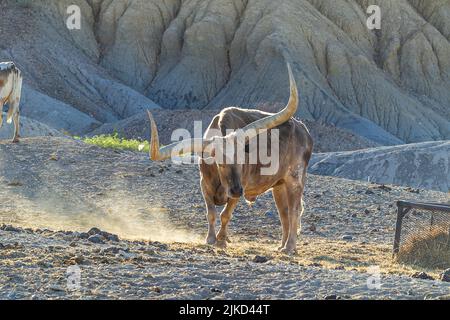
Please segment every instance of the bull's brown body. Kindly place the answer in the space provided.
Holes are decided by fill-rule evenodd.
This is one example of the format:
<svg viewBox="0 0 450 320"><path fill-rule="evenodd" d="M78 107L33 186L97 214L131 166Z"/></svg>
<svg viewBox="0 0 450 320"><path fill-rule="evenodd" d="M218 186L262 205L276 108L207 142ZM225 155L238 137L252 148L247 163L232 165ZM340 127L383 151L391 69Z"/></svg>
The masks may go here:
<svg viewBox="0 0 450 320"><path fill-rule="evenodd" d="M201 186L207 209L208 229L207 243L224 247L228 240L228 224L239 200L243 195L247 201L253 202L260 195L271 189L280 217L283 234L280 250L287 253L296 252L296 246L299 217L303 211L303 204L302 200L307 168L313 150L313 141L306 127L300 122L292 118L297 111L299 99L296 83L291 69L288 64L290 84L290 98L285 108L280 112L273 114L260 111L235 108L227 108L214 118L207 130L203 139L189 139L160 148L157 126L150 112L149 116L151 125L150 158L154 160L164 160L175 156L182 150L187 153L194 152L200 155ZM277 153L277 169L269 174L263 174L264 165L259 156L259 149ZM277 150L267 146L273 139L266 139L265 144L261 142L263 133L269 135L278 133L279 141ZM221 227L216 235L215 228L217 212L216 206L225 206L221 214ZM251 152L257 153L257 161L249 161ZM248 148L249 153L242 157L241 149ZM222 151L232 145L231 152ZM256 150L250 150L251 145L256 146Z"/></svg>
<svg viewBox="0 0 450 320"><path fill-rule="evenodd" d="M271 190L278 209L283 230L283 239L280 249L289 252L295 251L299 217L303 210L302 199L307 167L312 153L313 143L311 136L303 123L292 118L289 121L273 129L279 129L279 142L280 163L277 173L273 175L261 175L261 164L243 164L239 183L242 187L244 199L253 203L259 195ZM228 239L227 234L227 227L233 211L240 199L229 197L226 189L221 182L217 165L200 160L201 184L202 192L206 203L209 228L207 240L208 244L216 244L220 246L225 246ZM258 120L266 117L271 114L260 111L235 108L227 108L214 118L205 134L206 140L213 137L209 134L213 129L220 130L224 136L229 129L240 129ZM221 214L221 228L216 236L215 230L216 216L216 206L222 206L226 205Z"/></svg>

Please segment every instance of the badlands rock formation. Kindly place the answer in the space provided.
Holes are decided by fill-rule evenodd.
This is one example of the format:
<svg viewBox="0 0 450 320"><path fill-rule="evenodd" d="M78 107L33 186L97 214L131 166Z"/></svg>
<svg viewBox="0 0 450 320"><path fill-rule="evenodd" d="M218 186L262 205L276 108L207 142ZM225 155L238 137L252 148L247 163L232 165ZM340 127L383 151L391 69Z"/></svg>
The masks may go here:
<svg viewBox="0 0 450 320"><path fill-rule="evenodd" d="M56 1L29 1L29 5L23 4L27 1L3 1L0 4L2 15L0 22L0 60L14 60L23 72L27 86L24 89L24 96L28 97L28 101L39 101L44 98L37 93L44 94L66 104L57 109L66 108L65 113L73 115L70 124L65 116L59 123L54 123L56 129L62 127L67 130L74 129L75 133L80 129L85 128L92 130L91 125L97 122L111 122L122 119L149 108L158 107L151 100L115 79L106 71L100 67L86 52L90 46L78 46L66 26L62 16L55 6L63 4ZM31 106L38 111L29 111L30 115L37 116L36 120L41 120L41 114L46 112L55 101L49 104L41 103ZM74 108L85 114L84 119L80 119L79 113L74 112Z"/></svg>
<svg viewBox="0 0 450 320"><path fill-rule="evenodd" d="M357 180L364 180L379 183L400 185L423 189L432 189L445 192L450 192L450 141L443 142L430 142L400 146L386 147L347 152L320 154L316 154L310 164L310 172L316 174L334 176Z"/></svg>
<svg viewBox="0 0 450 320"><path fill-rule="evenodd" d="M24 88L21 103L21 114L32 119L39 119L39 121L57 130L69 132L73 134L81 134L85 132L90 131L99 126L101 123L93 118L65 103L43 94L25 85Z"/></svg>
<svg viewBox="0 0 450 320"><path fill-rule="evenodd" d="M416 0L286 0L281 2L268 0L106 0L18 1L2 1L0 59L14 59L25 72L27 85L71 106L100 122L114 122L158 105L164 108L220 108L231 105L255 107L261 105L285 103L287 92L286 62L290 62L298 80L302 104L298 114L301 118L322 120L383 144L450 139L450 3L445 0L420 1ZM65 25L67 9L70 4L79 5L82 15L82 30L68 30ZM381 30L370 31L366 25L367 9L370 4L380 5L382 15ZM14 37L2 36L13 33Z"/></svg>

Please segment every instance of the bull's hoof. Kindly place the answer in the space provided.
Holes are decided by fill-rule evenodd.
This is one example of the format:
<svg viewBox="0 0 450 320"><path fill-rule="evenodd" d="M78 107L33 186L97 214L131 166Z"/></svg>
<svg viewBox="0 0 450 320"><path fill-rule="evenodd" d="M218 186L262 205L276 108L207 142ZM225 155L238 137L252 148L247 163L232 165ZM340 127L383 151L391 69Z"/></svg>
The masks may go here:
<svg viewBox="0 0 450 320"><path fill-rule="evenodd" d="M227 241L225 240L217 240L216 244L214 245L218 248L222 249L226 249L227 247Z"/></svg>
<svg viewBox="0 0 450 320"><path fill-rule="evenodd" d="M209 245L215 245L217 241L215 234L214 236L208 236L206 240L206 243Z"/></svg>
<svg viewBox="0 0 450 320"><path fill-rule="evenodd" d="M284 254L292 256L292 255L296 255L297 253L297 251L295 247L293 248L285 247L281 249L280 252Z"/></svg>
<svg viewBox="0 0 450 320"><path fill-rule="evenodd" d="M12 140L12 143L17 144L15 143L19 143L19 140L20 139L16 138Z"/></svg>
<svg viewBox="0 0 450 320"><path fill-rule="evenodd" d="M232 242L228 236L220 233L220 232L216 235L217 241L227 242L225 243L230 243Z"/></svg>

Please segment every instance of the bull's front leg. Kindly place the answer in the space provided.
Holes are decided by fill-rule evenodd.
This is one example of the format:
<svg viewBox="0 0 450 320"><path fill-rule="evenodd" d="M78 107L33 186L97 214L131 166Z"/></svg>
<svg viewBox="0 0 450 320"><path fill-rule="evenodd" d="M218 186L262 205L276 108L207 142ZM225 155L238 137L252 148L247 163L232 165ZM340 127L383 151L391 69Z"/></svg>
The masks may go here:
<svg viewBox="0 0 450 320"><path fill-rule="evenodd" d="M217 246L223 248L227 247L227 242L229 242L228 233L228 226L229 222L231 219L233 212L237 205L239 201L239 199L229 199L225 207L221 213L220 218L221 216L221 227L217 235Z"/></svg>
<svg viewBox="0 0 450 320"><path fill-rule="evenodd" d="M217 212L214 203L209 203L208 200L206 204L207 210L208 230L208 234L206 239L206 243L210 245L213 245L217 243L215 228Z"/></svg>
<svg viewBox="0 0 450 320"><path fill-rule="evenodd" d="M206 216L208 223L208 232L206 240L206 244L213 245L217 242L215 228L216 222L217 212L214 200L214 194L209 191L208 184L202 177L200 181L201 188L206 207L206 212L207 210Z"/></svg>

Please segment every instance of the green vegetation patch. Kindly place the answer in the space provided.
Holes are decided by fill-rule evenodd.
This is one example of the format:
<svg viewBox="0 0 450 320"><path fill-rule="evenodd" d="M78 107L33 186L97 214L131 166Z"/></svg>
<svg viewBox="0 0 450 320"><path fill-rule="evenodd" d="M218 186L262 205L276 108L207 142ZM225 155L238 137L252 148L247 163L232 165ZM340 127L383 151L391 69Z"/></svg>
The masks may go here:
<svg viewBox="0 0 450 320"><path fill-rule="evenodd" d="M73 137L76 139L84 142L91 145L95 145L103 148L121 150L127 150L140 152L144 152L149 153L149 141L142 141L133 139L129 139L121 138L118 133L115 133L111 135L101 135L90 137Z"/></svg>

